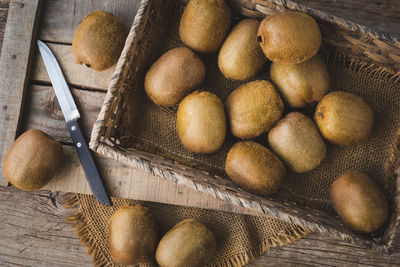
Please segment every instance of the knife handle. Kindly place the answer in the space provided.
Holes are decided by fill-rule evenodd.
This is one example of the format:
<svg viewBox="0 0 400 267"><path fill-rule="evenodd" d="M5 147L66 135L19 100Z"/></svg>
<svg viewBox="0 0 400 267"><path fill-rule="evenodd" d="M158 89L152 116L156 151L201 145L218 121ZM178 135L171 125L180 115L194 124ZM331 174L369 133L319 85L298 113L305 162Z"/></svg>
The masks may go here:
<svg viewBox="0 0 400 267"><path fill-rule="evenodd" d="M90 151L87 145L78 123L75 119L74 121L66 122L69 130L76 150L82 166L84 171L87 178L96 178L96 183L91 183L89 180L89 184L93 192L96 196L96 192L100 192L104 199L107 204L111 203L105 189L99 174L92 156Z"/></svg>

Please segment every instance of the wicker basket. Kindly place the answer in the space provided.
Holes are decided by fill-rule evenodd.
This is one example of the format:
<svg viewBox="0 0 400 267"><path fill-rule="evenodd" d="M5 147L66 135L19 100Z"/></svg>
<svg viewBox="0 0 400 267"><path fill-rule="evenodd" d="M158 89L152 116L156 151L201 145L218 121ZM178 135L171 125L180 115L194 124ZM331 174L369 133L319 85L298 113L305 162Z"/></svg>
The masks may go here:
<svg viewBox="0 0 400 267"><path fill-rule="evenodd" d="M187 186L213 196L307 228L313 231L323 233L342 240L383 253L391 253L398 233L400 199L399 194L400 189L399 162L400 139L393 129L388 131L390 142L382 155L388 159L385 165L386 175L380 182L387 190L391 208L391 217L389 222L381 232L369 236L359 235L348 230L332 210L328 196L322 200L325 204L313 205L313 200L304 196L295 197L285 193L266 198L250 194L241 189L227 178L218 166L222 164L213 155L186 157L159 142L156 138L177 138L160 133L157 125L163 123L163 118L154 118L147 113L150 107L166 114L174 114L175 110L152 106L145 94L143 88L144 75L151 64L168 48L182 45L177 41L168 37L176 33L176 22L186 1L142 0L141 6L136 16L114 74L98 119L94 126L90 143L91 149L108 157L155 175ZM235 18L249 17L262 18L270 14L290 9L308 13L316 19L320 26L323 37L322 54L329 65L341 63L355 73L368 74L380 80L399 93L394 98L399 99L400 91L400 42L387 34L373 31L365 27L286 0L230 0L230 4ZM140 131L145 128L153 129L154 133L149 131L149 141L144 134L130 135L130 131ZM205 58L206 68L215 66L215 58ZM224 153L236 140L230 136L226 142ZM206 76L208 87L221 78L211 78ZM152 120L151 125L137 121L147 117ZM362 169L373 161L356 164ZM169 47L164 47L165 40L170 40ZM380 176L380 172L371 171L370 174ZM326 191L331 181L324 186L320 186ZM175 125L171 124L170 128L175 130ZM237 84L232 83L232 91ZM260 143L266 143L261 139L257 139ZM226 97L226 91L221 97ZM340 83L341 79L334 82Z"/></svg>

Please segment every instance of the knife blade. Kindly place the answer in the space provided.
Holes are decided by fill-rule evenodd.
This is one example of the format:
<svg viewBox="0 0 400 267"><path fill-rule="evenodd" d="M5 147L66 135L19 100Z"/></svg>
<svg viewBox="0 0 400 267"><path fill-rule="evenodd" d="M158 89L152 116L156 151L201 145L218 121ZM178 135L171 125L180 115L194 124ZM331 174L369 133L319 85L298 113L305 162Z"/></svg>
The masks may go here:
<svg viewBox="0 0 400 267"><path fill-rule="evenodd" d="M99 174L92 156L80 129L78 122L80 115L61 69L54 55L48 47L42 41L38 40L38 46L51 82L69 130L76 150L90 187L94 195L101 204L108 206L112 206L111 201L104 187L103 183Z"/></svg>

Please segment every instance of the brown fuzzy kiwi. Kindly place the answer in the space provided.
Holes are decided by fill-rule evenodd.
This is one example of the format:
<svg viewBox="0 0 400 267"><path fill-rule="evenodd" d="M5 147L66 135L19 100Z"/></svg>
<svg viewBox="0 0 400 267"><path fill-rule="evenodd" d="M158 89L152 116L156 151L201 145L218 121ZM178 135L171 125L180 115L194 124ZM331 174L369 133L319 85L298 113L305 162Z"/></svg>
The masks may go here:
<svg viewBox="0 0 400 267"><path fill-rule="evenodd" d="M155 222L150 212L147 208L137 205L135 206L124 206L117 209L113 214L110 221L108 241L110 253L114 260L123 265L128 265L144 263L149 263L154 256L155 249L158 241L156 230Z"/></svg>
<svg viewBox="0 0 400 267"><path fill-rule="evenodd" d="M369 137L373 127L374 118L372 107L360 97L350 93L337 91L328 94L321 100L317 106L315 113L315 120L323 136L332 143L343 146L347 146L356 145L365 142Z"/></svg>
<svg viewBox="0 0 400 267"><path fill-rule="evenodd" d="M243 139L247 139L255 137L269 130L275 122L279 120L282 115L284 109L284 105L282 100L273 85L267 81L263 80L258 80L249 82L241 86L231 93L226 100L225 104L226 106L232 134L237 137Z"/></svg>
<svg viewBox="0 0 400 267"><path fill-rule="evenodd" d="M188 219L178 223L169 231L163 236L158 245L156 252L156 259L160 267L181 267L185 266L196 267L202 267L207 265L207 263L215 253L216 247L216 240L214 234L208 228L198 221L194 219Z"/></svg>
<svg viewBox="0 0 400 267"><path fill-rule="evenodd" d="M267 196L277 192L286 172L283 164L279 158L267 148L259 144L252 141L237 142L230 150L227 155L225 165L225 170L231 180L247 191L258 195Z"/></svg>
<svg viewBox="0 0 400 267"><path fill-rule="evenodd" d="M326 67L319 55L315 55L314 57L304 62L297 64L283 64L275 62L271 63L270 73L272 81L282 96L291 107L298 108L303 107L307 104L320 101L327 92L329 88L329 75Z"/></svg>
<svg viewBox="0 0 400 267"><path fill-rule="evenodd" d="M63 160L63 149L61 144L40 130L30 130L20 135L8 150L4 158L3 171L7 180L16 187L26 191L38 190L47 184L57 172L62 164Z"/></svg>
<svg viewBox="0 0 400 267"><path fill-rule="evenodd" d="M306 172L315 168L322 162L325 157L327 149L325 144L316 126L310 118L298 112L291 112L286 117L279 121L275 127L271 129L268 135L268 140L271 148L284 162L289 168L295 172L300 173Z"/></svg>
<svg viewBox="0 0 400 267"><path fill-rule="evenodd" d="M222 145L225 139L226 133L226 119L223 105L220 99L215 95L209 92L204 91L202 92L194 92L184 98L178 108L176 125L179 138L186 149L196 153L210 153L219 149Z"/></svg>
<svg viewBox="0 0 400 267"><path fill-rule="evenodd" d="M257 32L260 22L253 19L244 19L237 24L230 33L223 44L218 57L218 64L219 68L225 77L229 79L242 81L247 80L255 76L261 69L265 65L267 60L264 56L262 51L257 41Z"/></svg>
<svg viewBox="0 0 400 267"><path fill-rule="evenodd" d="M375 232L385 224L389 216L388 203L384 193L374 181L369 177L366 174L354 171L351 171L343 174L332 183L330 191L332 203L335 210L347 226L348 226L354 231L364 234Z"/></svg>
<svg viewBox="0 0 400 267"><path fill-rule="evenodd" d="M180 102L185 95L192 91L201 84L204 79L206 70L204 65L200 58L188 48L182 47L179 48L171 49L160 57L150 68L146 74L144 87L146 92L153 102L159 105L168 106L172 106Z"/></svg>
<svg viewBox="0 0 400 267"><path fill-rule="evenodd" d="M98 10L91 13L86 16L79 25L75 33L72 45L72 50L75 57L75 62L79 64L84 64L88 67L98 71L101 71L107 69L116 64L118 60L125 43L126 38L128 33L126 27L120 19L106 12Z"/></svg>
<svg viewBox="0 0 400 267"><path fill-rule="evenodd" d="M295 64L303 62L314 56L317 52L321 44L321 35L319 27L315 20L307 14L299 12L288 11L268 16L261 22L258 32L258 40L265 55L272 61L284 64Z"/></svg>
<svg viewBox="0 0 400 267"><path fill-rule="evenodd" d="M199 53L212 54L217 52L221 46L230 27L231 23L231 12L229 7L224 0L191 0L186 7L184 11L180 22L179 31L180 38L185 45Z"/></svg>

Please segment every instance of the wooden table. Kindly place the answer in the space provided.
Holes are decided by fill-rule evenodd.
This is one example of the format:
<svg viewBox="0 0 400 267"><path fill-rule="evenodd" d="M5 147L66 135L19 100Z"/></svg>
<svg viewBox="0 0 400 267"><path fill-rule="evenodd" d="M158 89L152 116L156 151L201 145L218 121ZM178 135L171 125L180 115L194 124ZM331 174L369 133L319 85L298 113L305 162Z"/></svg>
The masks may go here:
<svg viewBox="0 0 400 267"><path fill-rule="evenodd" d="M0 265L43 266L65 266L90 265L91 261L84 248L77 238L71 225L64 222L65 217L70 211L63 207L65 193L54 191L23 192L13 188L0 187ZM313 234L284 247L271 249L248 266L305 265L320 265L339 266L363 264L374 266L388 266L400 263L400 246L392 256L378 256L367 250L358 248L339 241L329 239L321 235ZM139 175L143 175L112 161L98 159L100 168L114 170L106 176L121 177L128 175L132 176L136 187L142 189L131 192L116 191L118 194L144 200L153 200L161 202L221 209L227 211L252 213L219 200L214 199L192 190L147 175L145 180ZM53 95L50 93L48 79L43 68L35 57L27 101L24 106L24 114L23 129L38 128L44 130L64 143L66 154L73 159L69 164L75 164L70 139ZM74 29L70 26L76 24L75 18L80 18L90 10L106 8L111 10L120 8L124 1L81 1L77 0L65 1L49 0L43 2L44 12L49 12L56 9L64 11L61 16L53 16L51 20L41 17L39 37L53 43L52 48L62 62L71 62L70 41ZM388 1L376 0L349 1L343 0L334 1L302 0L304 4L365 24L375 29L389 32L400 38L400 2L395 0ZM83 127L88 135L101 105L105 90L104 86L111 72L105 72L103 76L91 76L90 72L64 65L63 67L74 94L83 113ZM0 0L0 40L3 40L4 32L9 5L8 1ZM82 178L82 174L63 172L59 179ZM135 15L126 12L121 14L125 22ZM84 75L89 84L80 84ZM116 179L115 183L123 182L123 179ZM84 191L87 189L76 188L76 191ZM96 90L88 90L88 86Z"/></svg>

